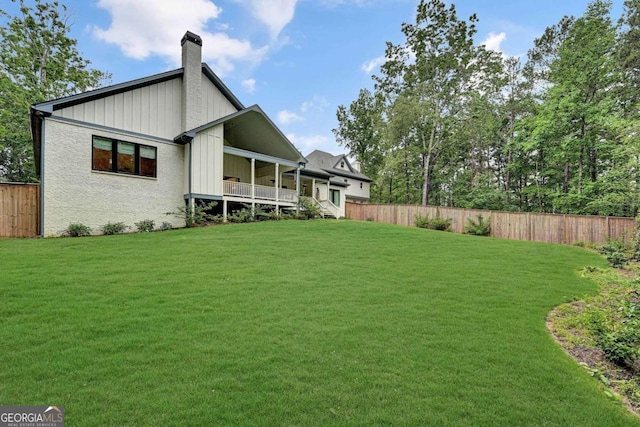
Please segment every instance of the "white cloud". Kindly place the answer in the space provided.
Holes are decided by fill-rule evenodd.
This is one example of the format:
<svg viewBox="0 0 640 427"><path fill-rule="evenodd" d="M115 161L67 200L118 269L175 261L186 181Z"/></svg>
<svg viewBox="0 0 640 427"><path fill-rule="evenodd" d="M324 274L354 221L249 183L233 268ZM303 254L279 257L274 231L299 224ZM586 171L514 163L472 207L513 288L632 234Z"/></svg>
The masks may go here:
<svg viewBox="0 0 640 427"><path fill-rule="evenodd" d="M255 87L256 83L255 79L251 78L241 81L241 85L247 92L252 93L255 91Z"/></svg>
<svg viewBox="0 0 640 427"><path fill-rule="evenodd" d="M299 0L237 0L248 8L254 17L266 25L273 40L276 39L284 27L293 19L296 5Z"/></svg>
<svg viewBox="0 0 640 427"><path fill-rule="evenodd" d="M325 98L321 96L316 95L310 100L304 101L300 107L300 111L303 113L313 110L323 112L328 105L329 107L329 103Z"/></svg>
<svg viewBox="0 0 640 427"><path fill-rule="evenodd" d="M286 125L296 122L305 120L304 119L304 117L300 116L293 112L291 112L287 110L284 110L279 112L277 116L278 120L281 124Z"/></svg>
<svg viewBox="0 0 640 427"><path fill-rule="evenodd" d="M361 67L361 68L365 73L370 74L371 74L373 70L385 63L386 59L385 55L375 58L368 61L364 63Z"/></svg>
<svg viewBox="0 0 640 427"><path fill-rule="evenodd" d="M286 135L287 137L303 154L307 154L312 151L316 149L322 149L330 152L334 149L333 145L336 145L332 139L322 135L299 136L295 134L291 133Z"/></svg>
<svg viewBox="0 0 640 427"><path fill-rule="evenodd" d="M203 40L203 59L211 64L215 71L222 76L233 71L235 62L260 62L269 50L268 46L254 48L248 40L235 39L222 32L210 32L206 30L208 21L219 19L222 9L209 0L173 0L169 2L159 2L155 0L98 0L97 6L110 13L112 21L108 29L94 27L92 32L95 37L106 42L118 45L125 56L141 60L153 55L164 57L172 66L179 67L181 62L181 51L179 43L186 29L201 36Z"/></svg>
<svg viewBox="0 0 640 427"><path fill-rule="evenodd" d="M503 49L501 47L502 42L506 39L506 32L494 33L493 32L488 34L484 41L479 44L484 45L488 50L492 50L498 52L503 53Z"/></svg>

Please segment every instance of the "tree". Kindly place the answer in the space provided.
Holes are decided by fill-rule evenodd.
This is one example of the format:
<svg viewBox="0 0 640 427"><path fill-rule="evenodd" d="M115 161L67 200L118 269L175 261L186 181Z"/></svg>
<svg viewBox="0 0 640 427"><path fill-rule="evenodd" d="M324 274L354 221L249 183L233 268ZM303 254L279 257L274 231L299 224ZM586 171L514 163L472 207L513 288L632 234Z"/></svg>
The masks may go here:
<svg viewBox="0 0 640 427"><path fill-rule="evenodd" d="M421 156L422 170L422 193L421 202L424 206L429 203L432 191L436 163L445 151L455 149L457 130L465 118L466 106L473 98L473 93L482 92L491 81L486 77L496 72L501 66L495 53L474 44L473 38L476 32L475 23L477 19L475 15L470 16L467 21L458 19L455 5L446 6L445 2L438 0L422 1L418 5L415 24L402 24L402 31L406 37L406 42L401 45L388 44L386 54L388 60L382 67L382 76L376 78L377 88L385 93L392 105L396 98L405 97L405 111L412 110L412 130L404 133L413 135L413 142ZM406 117L390 116L390 122L396 117L405 122L402 126L407 127Z"/></svg>
<svg viewBox="0 0 640 427"><path fill-rule="evenodd" d="M6 10L0 9L0 15L7 20L0 28L0 179L19 181L30 181L36 178L29 128L29 113L30 105L47 100L66 96L98 87L110 78L109 74L89 68L90 62L82 57L77 49L77 41L69 36L71 29L70 19L65 6L56 1L34 0L33 6L29 6L26 0L11 0L19 5L19 12L12 16Z"/></svg>

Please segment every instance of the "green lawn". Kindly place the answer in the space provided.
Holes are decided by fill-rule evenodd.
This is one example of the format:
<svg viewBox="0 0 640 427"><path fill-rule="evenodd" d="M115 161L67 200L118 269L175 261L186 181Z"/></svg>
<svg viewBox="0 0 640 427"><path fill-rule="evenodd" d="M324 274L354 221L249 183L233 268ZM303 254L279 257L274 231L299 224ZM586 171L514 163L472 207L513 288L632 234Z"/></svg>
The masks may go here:
<svg viewBox="0 0 640 427"><path fill-rule="evenodd" d="M599 384L562 352L545 329L545 317L553 306L595 291L597 286L578 275L585 265L605 266L600 256L572 247L500 240L364 222L340 221L285 221L140 234L69 239L0 240L0 405L64 405L67 424L81 426L104 425L302 425L334 426L359 425L640 426L640 421L628 414L621 404L605 396Z"/></svg>

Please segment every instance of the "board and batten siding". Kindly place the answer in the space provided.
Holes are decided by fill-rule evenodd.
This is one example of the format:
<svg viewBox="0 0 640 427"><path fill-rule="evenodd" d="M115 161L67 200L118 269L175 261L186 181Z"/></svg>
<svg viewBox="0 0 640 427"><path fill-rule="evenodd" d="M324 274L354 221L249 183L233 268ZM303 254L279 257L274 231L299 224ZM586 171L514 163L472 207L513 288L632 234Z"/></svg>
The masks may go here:
<svg viewBox="0 0 640 427"><path fill-rule="evenodd" d="M251 160L246 158L241 157L228 154L224 154L224 176L234 177L239 179L242 183L251 183Z"/></svg>
<svg viewBox="0 0 640 427"><path fill-rule="evenodd" d="M201 117L203 124L208 123L236 112L238 111L231 103L210 80L203 75L202 82L202 117Z"/></svg>
<svg viewBox="0 0 640 427"><path fill-rule="evenodd" d="M81 223L90 227L96 232L108 222L122 222L133 228L135 222L147 219L153 220L157 228L163 222L169 222L176 227L184 226L184 220L165 214L174 211L184 204L182 179L184 164L184 147L176 144L160 142L151 138L144 138L83 125L73 124L51 118L45 121L45 131L46 141L43 160L45 165L43 181L44 201L44 226L42 231L45 236L57 235L72 223ZM92 171L92 139L94 135L157 147L157 178L147 178L121 174Z"/></svg>
<svg viewBox="0 0 640 427"><path fill-rule="evenodd" d="M191 193L214 196L222 196L223 184L223 142L224 130L223 125L219 125L198 133L191 143L192 155L191 161L192 165L192 184ZM188 167L189 158L185 160L187 169Z"/></svg>
<svg viewBox="0 0 640 427"><path fill-rule="evenodd" d="M176 136L182 132L181 112L182 108L182 78L176 78L171 80L151 85L69 107L57 111L55 115L70 119L128 131L172 140Z"/></svg>

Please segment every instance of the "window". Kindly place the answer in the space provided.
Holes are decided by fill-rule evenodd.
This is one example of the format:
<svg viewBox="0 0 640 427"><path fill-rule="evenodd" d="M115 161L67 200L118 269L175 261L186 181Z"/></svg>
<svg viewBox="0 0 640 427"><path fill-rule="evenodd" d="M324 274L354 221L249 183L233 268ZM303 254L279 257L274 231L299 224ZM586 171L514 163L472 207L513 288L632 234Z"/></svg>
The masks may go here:
<svg viewBox="0 0 640 427"><path fill-rule="evenodd" d="M340 191L338 190L331 189L330 192L330 200L334 205L339 206L340 206Z"/></svg>
<svg viewBox="0 0 640 427"><path fill-rule="evenodd" d="M364 188L363 187L363 183L361 181L360 183L360 189Z"/></svg>
<svg viewBox="0 0 640 427"><path fill-rule="evenodd" d="M157 148L149 146L95 136L93 137L92 166L92 170L150 177L156 177L157 171Z"/></svg>
<svg viewBox="0 0 640 427"><path fill-rule="evenodd" d="M344 168L344 161L341 161L340 166L342 168Z"/></svg>

